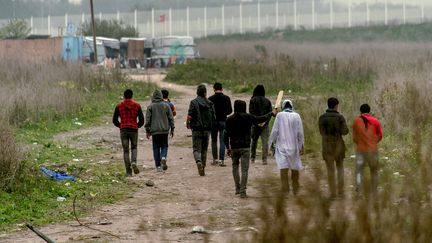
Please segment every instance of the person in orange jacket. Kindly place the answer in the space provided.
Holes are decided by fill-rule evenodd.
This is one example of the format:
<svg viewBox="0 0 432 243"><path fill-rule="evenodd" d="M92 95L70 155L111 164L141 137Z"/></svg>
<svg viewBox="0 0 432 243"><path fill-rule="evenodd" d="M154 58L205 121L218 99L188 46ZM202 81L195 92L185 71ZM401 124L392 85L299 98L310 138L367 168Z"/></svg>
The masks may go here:
<svg viewBox="0 0 432 243"><path fill-rule="evenodd" d="M355 180L356 190L358 193L360 189L364 165L368 164L371 176L371 190L374 196L377 194L379 164L378 163L378 144L382 139L383 134L381 125L377 118L376 118L370 114L371 107L367 104L362 104L360 107L361 116L355 118L353 124L353 140L356 145L356 155Z"/></svg>

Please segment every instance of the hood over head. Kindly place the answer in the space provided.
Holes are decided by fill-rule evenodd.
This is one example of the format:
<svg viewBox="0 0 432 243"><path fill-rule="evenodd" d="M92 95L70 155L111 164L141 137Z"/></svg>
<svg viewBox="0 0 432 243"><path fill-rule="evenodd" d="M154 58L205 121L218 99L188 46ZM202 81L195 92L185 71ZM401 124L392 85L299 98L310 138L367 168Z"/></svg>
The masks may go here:
<svg viewBox="0 0 432 243"><path fill-rule="evenodd" d="M204 84L200 84L197 88L196 94L199 96L204 97L206 97L207 92L206 90L206 86Z"/></svg>
<svg viewBox="0 0 432 243"><path fill-rule="evenodd" d="M158 102L163 100L162 98L162 94L160 90L156 89L153 93L152 100L152 102Z"/></svg>
<svg viewBox="0 0 432 243"><path fill-rule="evenodd" d="M254 97L257 96L261 96L265 97L265 89L263 85L260 84L256 86L253 91L253 95Z"/></svg>
<svg viewBox="0 0 432 243"><path fill-rule="evenodd" d="M234 105L234 112L246 113L244 112L246 112L246 102L241 100L235 100Z"/></svg>
<svg viewBox="0 0 432 243"><path fill-rule="evenodd" d="M290 112L292 112L294 107L293 108L293 104L291 100L287 99L282 102L282 107L283 111Z"/></svg>

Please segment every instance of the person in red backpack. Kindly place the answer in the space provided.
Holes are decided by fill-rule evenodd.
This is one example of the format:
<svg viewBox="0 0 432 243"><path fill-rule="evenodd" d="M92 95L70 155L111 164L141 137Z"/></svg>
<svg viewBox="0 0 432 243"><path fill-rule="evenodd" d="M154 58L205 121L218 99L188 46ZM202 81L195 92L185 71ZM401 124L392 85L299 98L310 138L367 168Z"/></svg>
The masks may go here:
<svg viewBox="0 0 432 243"><path fill-rule="evenodd" d="M367 104L362 104L360 107L361 116L355 118L353 124L353 140L356 145L356 160L355 179L356 191L359 192L361 185L362 175L364 165L366 164L370 167L371 181L371 190L373 195L377 194L379 164L378 163L378 144L381 140L383 135L381 125L377 118L376 118L370 114L370 106Z"/></svg>
<svg viewBox="0 0 432 243"><path fill-rule="evenodd" d="M113 123L115 126L120 128L120 133L121 141L123 149L124 163L126 168L126 177L132 176L132 169L135 174L139 174L139 170L137 166L137 149L138 133L138 129L144 125L144 116L140 105L132 100L133 95L133 91L129 89L124 91L124 100L117 105L114 112L113 119ZM128 151L130 146L130 152Z"/></svg>

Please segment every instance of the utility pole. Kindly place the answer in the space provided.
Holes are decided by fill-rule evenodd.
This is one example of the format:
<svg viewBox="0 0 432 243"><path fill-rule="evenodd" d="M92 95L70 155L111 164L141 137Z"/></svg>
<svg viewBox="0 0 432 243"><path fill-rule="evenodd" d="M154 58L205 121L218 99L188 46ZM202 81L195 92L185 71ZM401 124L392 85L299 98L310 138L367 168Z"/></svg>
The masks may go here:
<svg viewBox="0 0 432 243"><path fill-rule="evenodd" d="M98 62L97 48L96 39L96 29L94 15L93 0L90 0L91 16L92 26L93 36L94 54L94 60L97 65Z"/></svg>

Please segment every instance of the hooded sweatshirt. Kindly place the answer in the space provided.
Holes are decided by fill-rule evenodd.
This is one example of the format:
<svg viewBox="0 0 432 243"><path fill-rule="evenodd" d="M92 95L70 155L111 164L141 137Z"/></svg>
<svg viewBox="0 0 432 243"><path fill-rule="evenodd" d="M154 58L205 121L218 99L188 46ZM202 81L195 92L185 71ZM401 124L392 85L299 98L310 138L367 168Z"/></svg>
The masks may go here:
<svg viewBox="0 0 432 243"><path fill-rule="evenodd" d="M250 148L251 136L251 129L252 125L256 125L263 122L268 121L272 115L272 111L264 115L259 117L246 113L246 102L237 99L234 103L234 114L228 117L226 123L224 138L225 145L227 149L233 149Z"/></svg>
<svg viewBox="0 0 432 243"><path fill-rule="evenodd" d="M152 97L152 103L148 106L146 114L146 119L145 128L147 133L151 133L152 135L163 134L168 134L170 130L174 132L174 123L172 111L170 107L167 103L163 101L162 94L160 90L155 90Z"/></svg>
<svg viewBox="0 0 432 243"><path fill-rule="evenodd" d="M199 85L197 89L197 97L191 101L189 106L187 122L189 127L194 131L211 131L212 123L216 120L214 106L212 102L206 98L206 89L204 85Z"/></svg>
<svg viewBox="0 0 432 243"><path fill-rule="evenodd" d="M257 85L254 90L252 98L250 99L249 108L249 113L256 116L261 116L267 114L272 111L272 105L270 101L270 100L265 97L265 89L263 85ZM266 121L265 126L269 125Z"/></svg>
<svg viewBox="0 0 432 243"><path fill-rule="evenodd" d="M141 127L144 123L144 118L142 110L140 105L132 100L133 99L125 99L125 100L118 104L115 109L113 116L113 124L121 129L125 129L136 130ZM137 123L137 119L138 117L138 121ZM119 120L120 117L120 122Z"/></svg>

